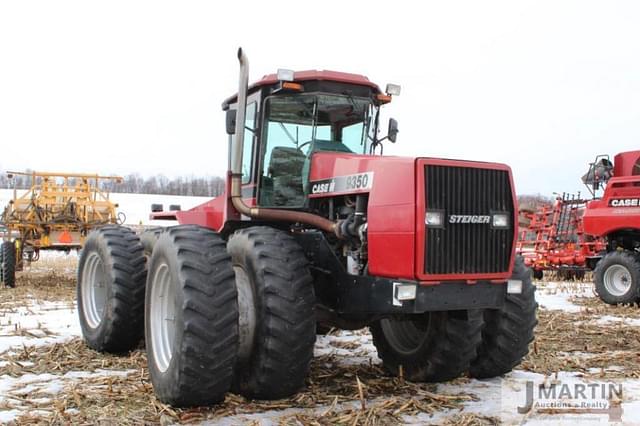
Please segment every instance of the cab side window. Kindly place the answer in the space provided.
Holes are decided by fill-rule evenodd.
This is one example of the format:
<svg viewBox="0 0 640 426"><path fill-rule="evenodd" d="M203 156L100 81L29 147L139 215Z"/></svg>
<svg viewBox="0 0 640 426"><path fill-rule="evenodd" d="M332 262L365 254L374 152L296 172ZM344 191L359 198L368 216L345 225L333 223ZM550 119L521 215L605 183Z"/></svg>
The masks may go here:
<svg viewBox="0 0 640 426"><path fill-rule="evenodd" d="M242 160L242 184L250 183L252 178L251 174L252 172L253 156L255 139L254 134L256 131L255 127L256 121L256 102L251 102L246 109L244 132L243 157Z"/></svg>

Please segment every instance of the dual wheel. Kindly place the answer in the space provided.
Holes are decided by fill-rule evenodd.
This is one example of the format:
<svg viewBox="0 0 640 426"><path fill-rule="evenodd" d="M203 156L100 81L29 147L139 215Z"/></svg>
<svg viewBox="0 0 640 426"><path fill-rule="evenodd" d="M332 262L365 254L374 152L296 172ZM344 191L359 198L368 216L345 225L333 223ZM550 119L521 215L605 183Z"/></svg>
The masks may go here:
<svg viewBox="0 0 640 426"><path fill-rule="evenodd" d="M229 390L257 399L276 399L291 395L303 386L313 354L315 327L313 283L306 258L301 248L289 234L269 227L253 227L237 231L226 243L215 231L186 224L139 238L125 227L108 226L91 233L81 254L78 281L79 314L84 337L90 346L98 351L121 352L135 348L144 335L151 380L158 399L175 406L209 405L222 401ZM508 295L502 310L436 312L412 317L380 319L371 326L374 342L385 367L393 374L403 371L406 378L415 381L440 381L452 379L468 371L475 377L491 377L508 372L526 355L536 322L534 290L528 270L519 259L513 277L523 281L522 295Z"/></svg>
<svg viewBox="0 0 640 426"><path fill-rule="evenodd" d="M174 227L139 238L127 228L114 226L101 228L90 235L81 256L78 280L79 315L84 337L90 347L100 351L121 352L135 348L144 334L150 376L158 399L175 406L208 405L222 401L229 389L256 399L275 399L290 395L303 386L312 356L315 340L314 293L306 257L289 234L266 227L254 227L236 232L227 243L215 232L198 226L186 225Z"/></svg>
<svg viewBox="0 0 640 426"><path fill-rule="evenodd" d="M408 380L434 382L450 380L468 372L474 378L489 378L507 373L520 363L527 353L529 345L534 340L534 330L537 323L536 314L535 288L531 281L531 271L525 267L523 260L518 256L512 278L522 281L522 292L518 294L508 294L501 309L436 312L432 312L417 316L383 319L370 326L374 343L386 369L392 374L397 375L401 372Z"/></svg>

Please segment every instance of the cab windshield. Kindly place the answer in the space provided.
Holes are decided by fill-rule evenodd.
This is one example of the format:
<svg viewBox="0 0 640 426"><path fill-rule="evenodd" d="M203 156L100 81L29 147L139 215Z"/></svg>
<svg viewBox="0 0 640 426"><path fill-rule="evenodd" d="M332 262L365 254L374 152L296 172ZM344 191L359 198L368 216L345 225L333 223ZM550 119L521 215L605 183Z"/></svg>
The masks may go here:
<svg viewBox="0 0 640 426"><path fill-rule="evenodd" d="M327 151L364 154L368 153L370 125L374 107L370 99L353 97L348 95L305 94L290 96L273 96L266 99L263 132L263 154L262 175L260 180L259 205L278 207L302 207L306 198L311 154L321 151Z"/></svg>

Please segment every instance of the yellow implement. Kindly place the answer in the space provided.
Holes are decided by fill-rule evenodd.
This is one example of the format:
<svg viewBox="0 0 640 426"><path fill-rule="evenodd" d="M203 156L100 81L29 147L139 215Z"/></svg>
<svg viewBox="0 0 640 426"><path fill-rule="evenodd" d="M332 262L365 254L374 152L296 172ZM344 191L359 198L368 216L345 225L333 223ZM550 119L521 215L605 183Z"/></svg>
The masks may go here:
<svg viewBox="0 0 640 426"><path fill-rule="evenodd" d="M17 175L27 176L31 178L31 188L23 192L14 188L13 198L6 207L2 215L2 222L6 229L4 242L14 244L16 251L16 270L20 269L24 255L27 261L37 260L40 249L65 250L82 247L84 239L90 230L103 225L121 223L125 216L116 212L117 205L110 201L108 193L100 189L100 183L108 179L120 184L123 178L116 176L102 176L95 174L83 174L36 172L7 172L8 177L12 179Z"/></svg>

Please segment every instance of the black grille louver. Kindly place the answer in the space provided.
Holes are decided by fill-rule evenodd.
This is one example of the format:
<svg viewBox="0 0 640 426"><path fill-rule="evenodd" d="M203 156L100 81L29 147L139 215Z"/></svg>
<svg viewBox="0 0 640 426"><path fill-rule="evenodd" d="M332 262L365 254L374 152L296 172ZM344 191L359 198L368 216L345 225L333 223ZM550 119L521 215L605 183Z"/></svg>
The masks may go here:
<svg viewBox="0 0 640 426"><path fill-rule="evenodd" d="M425 274L473 274L498 273L508 271L514 236L513 223L514 206L509 175L508 171L467 167L426 165L425 175L426 201L426 209L444 212L444 226L440 228L427 227L425 246ZM509 214L510 227L506 229L492 228L491 223L449 223L449 215L490 215L498 212Z"/></svg>

